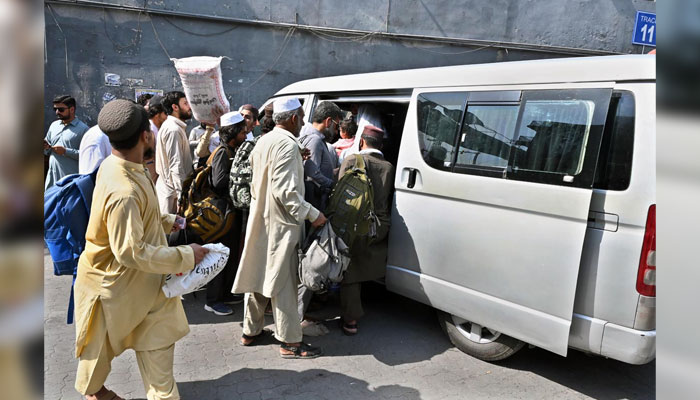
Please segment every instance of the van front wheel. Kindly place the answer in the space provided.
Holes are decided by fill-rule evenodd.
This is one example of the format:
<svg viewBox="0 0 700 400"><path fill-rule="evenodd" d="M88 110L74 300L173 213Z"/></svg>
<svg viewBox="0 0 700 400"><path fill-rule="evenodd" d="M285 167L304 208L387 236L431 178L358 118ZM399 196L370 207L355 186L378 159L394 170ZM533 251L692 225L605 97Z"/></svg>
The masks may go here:
<svg viewBox="0 0 700 400"><path fill-rule="evenodd" d="M497 361L505 359L511 356L521 349L525 343L521 341L498 332L444 312L438 310L438 317L443 330L448 336L453 344L459 349L465 353L476 358L486 361Z"/></svg>

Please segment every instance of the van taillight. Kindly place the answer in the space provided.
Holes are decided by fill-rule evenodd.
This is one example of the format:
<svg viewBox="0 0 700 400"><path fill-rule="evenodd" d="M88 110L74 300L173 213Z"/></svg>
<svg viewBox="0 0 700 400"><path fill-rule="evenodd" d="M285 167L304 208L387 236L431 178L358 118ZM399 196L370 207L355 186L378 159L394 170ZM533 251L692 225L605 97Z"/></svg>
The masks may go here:
<svg viewBox="0 0 700 400"><path fill-rule="evenodd" d="M648 212L644 237L640 259L638 273L636 288L639 293L644 296L655 297L656 293L656 218L655 205L651 205Z"/></svg>

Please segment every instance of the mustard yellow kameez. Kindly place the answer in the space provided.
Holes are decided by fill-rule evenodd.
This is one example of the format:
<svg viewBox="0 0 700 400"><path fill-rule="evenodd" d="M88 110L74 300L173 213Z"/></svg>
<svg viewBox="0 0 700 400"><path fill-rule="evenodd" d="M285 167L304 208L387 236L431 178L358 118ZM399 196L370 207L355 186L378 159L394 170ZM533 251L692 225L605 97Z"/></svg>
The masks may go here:
<svg viewBox="0 0 700 400"><path fill-rule="evenodd" d="M166 236L174 224L175 215L161 215L153 182L144 166L110 155L102 164L98 173L91 206L91 213L86 235L86 247L80 258L75 286L76 356L80 358L75 388L84 395L98 391L108 374L111 359L127 349L135 350L149 400L156 399L179 399L172 373L174 343L190 331L180 298L166 298L161 288L167 273L188 272L194 265L194 255L190 246L168 247Z"/></svg>

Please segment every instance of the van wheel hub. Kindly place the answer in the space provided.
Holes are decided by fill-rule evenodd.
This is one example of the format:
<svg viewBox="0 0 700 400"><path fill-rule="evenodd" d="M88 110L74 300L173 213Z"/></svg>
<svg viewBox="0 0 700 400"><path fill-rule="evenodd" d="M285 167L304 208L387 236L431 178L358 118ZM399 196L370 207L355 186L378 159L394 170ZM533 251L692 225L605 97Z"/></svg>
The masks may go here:
<svg viewBox="0 0 700 400"><path fill-rule="evenodd" d="M459 333L469 340L476 343L483 344L491 343L498 339L501 333L491 329L452 315L453 322Z"/></svg>

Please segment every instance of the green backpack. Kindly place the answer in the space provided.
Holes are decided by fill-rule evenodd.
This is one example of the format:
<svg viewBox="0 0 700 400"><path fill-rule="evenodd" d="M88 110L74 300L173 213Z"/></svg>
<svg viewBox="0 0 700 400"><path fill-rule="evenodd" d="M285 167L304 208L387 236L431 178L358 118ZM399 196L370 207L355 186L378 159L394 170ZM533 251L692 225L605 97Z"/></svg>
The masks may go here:
<svg viewBox="0 0 700 400"><path fill-rule="evenodd" d="M378 220L374 212L373 195L373 188L369 176L367 175L364 158L356 154L356 161L352 169L347 169L335 186L329 198L325 213L335 233L351 248L354 241L358 236L376 236L376 231Z"/></svg>

